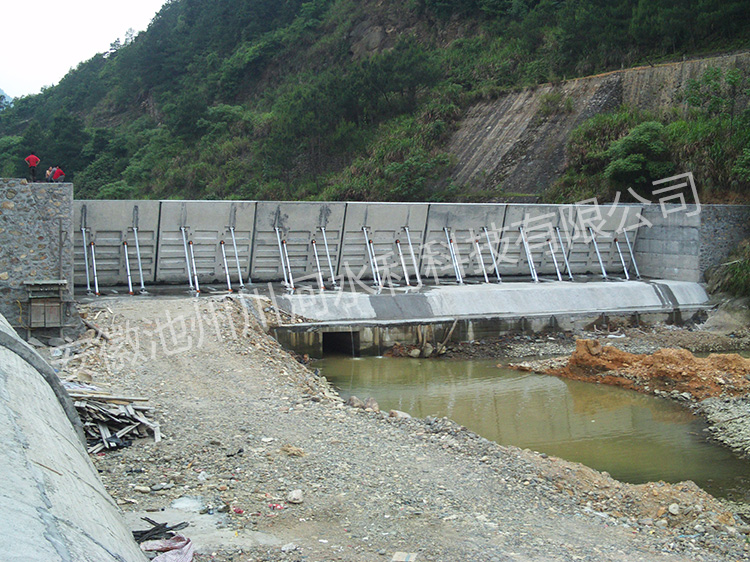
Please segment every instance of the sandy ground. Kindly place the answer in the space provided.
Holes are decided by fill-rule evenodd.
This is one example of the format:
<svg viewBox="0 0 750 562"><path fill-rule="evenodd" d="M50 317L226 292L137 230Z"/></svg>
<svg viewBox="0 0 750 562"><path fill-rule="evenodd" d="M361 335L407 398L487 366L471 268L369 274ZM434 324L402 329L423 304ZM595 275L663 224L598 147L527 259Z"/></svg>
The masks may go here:
<svg viewBox="0 0 750 562"><path fill-rule="evenodd" d="M196 298L124 297L102 299L82 308L87 318L108 335L106 341L91 331L53 360L62 378L78 378L118 393L148 397L165 438L158 443L142 438L128 447L92 457L106 487L137 528L149 528L138 519L143 515L172 525L184 520L192 523L183 533L195 540L198 560L237 561L285 560L326 561L374 561L408 559L444 561L629 561L750 560L749 528L742 518L691 483L628 485L577 464L530 451L494 444L445 419L411 419L345 406L327 383L279 347L235 299L217 296Z"/></svg>

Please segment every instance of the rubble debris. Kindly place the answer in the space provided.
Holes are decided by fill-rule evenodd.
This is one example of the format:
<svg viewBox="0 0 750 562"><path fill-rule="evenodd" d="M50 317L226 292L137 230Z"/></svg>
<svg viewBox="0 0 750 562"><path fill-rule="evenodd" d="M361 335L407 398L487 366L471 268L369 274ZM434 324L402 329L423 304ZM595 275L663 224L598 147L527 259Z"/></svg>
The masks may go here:
<svg viewBox="0 0 750 562"><path fill-rule="evenodd" d="M150 529L134 531L132 533L136 542L141 543L145 541L165 539L171 538L175 533L173 532L181 530L189 526L189 523L185 521L179 523L173 526L170 526L166 523L159 523L147 517L140 518L152 526Z"/></svg>
<svg viewBox="0 0 750 562"><path fill-rule="evenodd" d="M124 438L129 437L147 437L152 434L155 442L161 441L161 434L158 422L148 418L147 413L153 412L153 407L142 404L147 398L135 396L120 396L111 394L92 386L66 382L64 385L73 401L82 423L90 454L95 454L107 449L113 449L127 446L131 443Z"/></svg>

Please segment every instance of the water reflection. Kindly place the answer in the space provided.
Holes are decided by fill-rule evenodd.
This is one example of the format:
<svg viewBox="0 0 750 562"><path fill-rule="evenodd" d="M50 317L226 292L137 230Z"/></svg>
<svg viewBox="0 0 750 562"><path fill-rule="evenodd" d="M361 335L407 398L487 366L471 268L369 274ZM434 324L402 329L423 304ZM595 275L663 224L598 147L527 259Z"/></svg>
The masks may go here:
<svg viewBox="0 0 750 562"><path fill-rule="evenodd" d="M702 423L688 410L671 402L617 388L519 372L498 367L495 361L446 361L370 358L357 359L330 357L317 363L323 374L341 391L342 396L375 397L382 409L399 409L419 417L444 415L495 442L544 452L609 472L616 478L629 482L692 480L716 495L750 502L750 464L736 458L724 448L705 442Z"/></svg>

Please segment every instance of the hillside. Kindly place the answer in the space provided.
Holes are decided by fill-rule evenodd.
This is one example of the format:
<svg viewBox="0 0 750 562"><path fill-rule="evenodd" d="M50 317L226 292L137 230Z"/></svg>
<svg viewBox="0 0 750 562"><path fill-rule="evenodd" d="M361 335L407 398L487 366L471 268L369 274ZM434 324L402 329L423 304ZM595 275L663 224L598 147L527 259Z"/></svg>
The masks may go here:
<svg viewBox="0 0 750 562"><path fill-rule="evenodd" d="M0 114L0 176L23 176L23 157L32 149L42 157L42 166L61 164L76 187L77 197L218 198L413 200L424 199L500 199L513 193L540 192L558 174L567 139L586 118L600 112L564 93L580 87L564 79L714 51L734 51L750 45L750 5L742 1L694 0L686 2L628 0L614 4L598 0L413 0L403 3L390 0L263 0L207 2L180 0L166 3L147 31L82 63L59 83L38 95L21 98ZM464 143L460 139L488 111L505 134L496 150L504 154L501 165L465 168L469 149L482 139ZM727 162L730 170L739 165L733 189L743 191L750 176L748 142L733 119L745 115L733 105ZM652 116L638 115L604 136L612 143ZM518 165L530 146L533 161L549 155L554 167ZM665 157L677 167L683 145L670 143ZM510 113L494 111L497 104L523 108L518 122ZM523 122L537 104L544 118ZM597 96L593 82L588 82L582 100ZM737 94L746 87L746 74L733 83ZM725 173L718 169L711 182L722 186ZM574 196L570 189L556 187L559 197ZM472 159L496 156L482 149Z"/></svg>
<svg viewBox="0 0 750 562"><path fill-rule="evenodd" d="M750 52L641 67L598 75L556 84L547 84L503 95L493 100L478 103L469 108L448 144L455 163L450 172L450 180L460 187L466 198L488 196L518 202L535 202L544 197L548 188L561 178L568 163L568 143L577 128L598 115L614 112L623 107L641 111L653 118L669 119L690 109L688 98L691 85L697 84L707 72L717 71L726 73L736 69L744 76L750 76ZM741 114L748 106L747 92L737 94L736 114ZM689 162L681 162L682 168L674 171L690 171L705 180L709 179L699 167L691 167ZM737 187L735 195L740 198L749 196Z"/></svg>

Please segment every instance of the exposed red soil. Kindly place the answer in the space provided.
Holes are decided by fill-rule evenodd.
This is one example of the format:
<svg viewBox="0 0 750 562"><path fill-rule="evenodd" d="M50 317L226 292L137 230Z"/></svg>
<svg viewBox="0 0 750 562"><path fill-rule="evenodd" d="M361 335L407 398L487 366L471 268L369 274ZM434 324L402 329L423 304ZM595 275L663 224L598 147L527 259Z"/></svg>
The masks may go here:
<svg viewBox="0 0 750 562"><path fill-rule="evenodd" d="M576 348L565 366L548 368L544 373L582 381L608 384L651 393L655 391L689 393L695 401L713 397L732 397L750 393L750 360L734 353L724 354L711 354L705 358L695 357L691 352L681 349L661 349L650 355L632 354L607 345L602 345L599 341L582 339L576 341Z"/></svg>

